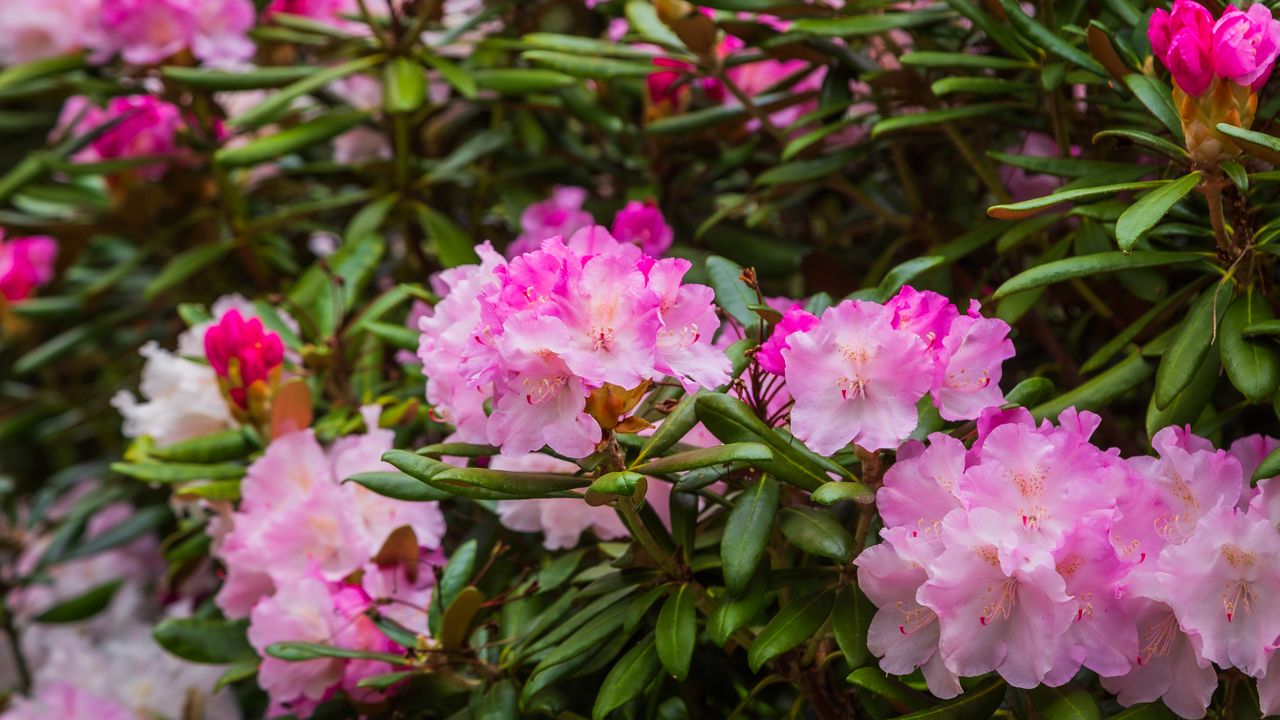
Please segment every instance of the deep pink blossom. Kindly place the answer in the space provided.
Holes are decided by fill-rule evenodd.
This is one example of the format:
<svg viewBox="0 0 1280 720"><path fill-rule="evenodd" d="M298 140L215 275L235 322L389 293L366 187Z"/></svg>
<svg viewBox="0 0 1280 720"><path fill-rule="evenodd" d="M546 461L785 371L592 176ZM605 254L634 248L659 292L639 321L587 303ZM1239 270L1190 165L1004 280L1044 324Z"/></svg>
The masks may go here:
<svg viewBox="0 0 1280 720"><path fill-rule="evenodd" d="M58 247L57 241L48 236L14 237L7 238L0 228L0 294L8 301L18 301L30 297L38 287L48 283L53 277Z"/></svg>
<svg viewBox="0 0 1280 720"><path fill-rule="evenodd" d="M544 239L559 235L567 238L577 230L595 224L594 216L582 208L588 194L584 188L570 186L557 186L549 199L527 206L520 218L521 235L508 247L507 256L512 257L536 250Z"/></svg>
<svg viewBox="0 0 1280 720"><path fill-rule="evenodd" d="M762 343L755 356L762 370L777 375L784 375L786 365L782 352L790 347L788 340L793 333L809 331L818 324L818 318L798 305L787 310L776 324L768 339Z"/></svg>
<svg viewBox="0 0 1280 720"><path fill-rule="evenodd" d="M1246 11L1229 5L1213 27L1213 61L1215 74L1257 91L1266 83L1280 54L1280 22L1273 17L1272 12L1265 4L1255 3Z"/></svg>
<svg viewBox="0 0 1280 720"><path fill-rule="evenodd" d="M130 95L111 98L103 108L98 108L82 95L69 98L64 105L55 133L58 138L85 135L109 123L110 127L96 136L89 145L73 157L78 162L95 162L157 156L157 162L136 168L133 172L148 180L158 180L165 172L169 161L181 159L177 136L187 128L180 110L166 101L147 95Z"/></svg>
<svg viewBox="0 0 1280 720"><path fill-rule="evenodd" d="M118 50L126 62L142 65L158 64L183 49L190 48L197 58L214 63L232 63L247 60L255 49L246 36L254 21L256 13L250 0L101 0L102 37L108 41L105 47L99 48L99 55L110 55Z"/></svg>
<svg viewBox="0 0 1280 720"><path fill-rule="evenodd" d="M656 257L666 252L672 246L674 231L667 223L660 208L652 201L630 201L615 216L611 231L613 236L620 241L638 245L645 253Z"/></svg>
<svg viewBox="0 0 1280 720"><path fill-rule="evenodd" d="M249 407L248 390L258 383L270 384L284 362L284 347L279 335L264 328L261 320L255 317L247 320L236 310L232 310L205 332L204 343L206 357L218 376L228 382L228 391L233 401L242 409Z"/></svg>
<svg viewBox="0 0 1280 720"><path fill-rule="evenodd" d="M1212 14L1195 0L1175 0L1172 13L1159 9L1154 12L1149 26L1148 35L1154 53L1170 71L1176 84L1188 95L1199 96L1208 89L1214 78L1214 59L1213 55L1214 35Z"/></svg>

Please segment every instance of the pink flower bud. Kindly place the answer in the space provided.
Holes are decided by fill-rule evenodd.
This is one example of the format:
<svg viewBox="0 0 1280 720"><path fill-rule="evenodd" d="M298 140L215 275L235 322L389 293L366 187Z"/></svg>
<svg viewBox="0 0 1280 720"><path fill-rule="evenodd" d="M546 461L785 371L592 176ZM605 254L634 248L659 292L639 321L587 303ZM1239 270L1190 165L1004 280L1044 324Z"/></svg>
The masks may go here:
<svg viewBox="0 0 1280 720"><path fill-rule="evenodd" d="M221 320L206 331L204 342L207 359L219 377L231 382L229 391L234 401L243 408L247 407L246 389L259 381L268 382L272 372L283 364L283 346L278 334L265 330L259 318L244 319L238 310L231 310L224 315Z"/></svg>
<svg viewBox="0 0 1280 720"><path fill-rule="evenodd" d="M786 311L770 336L760 347L756 356L761 368L774 375L784 375L786 366L782 351L789 349L788 339L793 333L810 331L818 324L818 318L805 310L799 304Z"/></svg>
<svg viewBox="0 0 1280 720"><path fill-rule="evenodd" d="M1213 27L1213 59L1214 69L1218 75L1255 90L1259 90L1269 77L1280 51L1280 21L1275 20L1270 10L1264 4L1254 4L1246 12L1230 6Z"/></svg>
<svg viewBox="0 0 1280 720"><path fill-rule="evenodd" d="M8 301L22 300L32 295L35 289L52 279L58 248L57 241L48 236L17 237L6 240L0 230L0 294Z"/></svg>
<svg viewBox="0 0 1280 720"><path fill-rule="evenodd" d="M615 217L611 232L617 240L636 244L648 255L659 256L669 249L673 241L673 230L666 222L660 208L652 201L640 202L631 200Z"/></svg>
<svg viewBox="0 0 1280 720"><path fill-rule="evenodd" d="M1170 71L1176 84L1188 95L1198 96L1208 89L1214 77L1214 63L1211 51L1214 36L1212 15L1206 8L1192 0L1176 0L1171 14L1160 10L1153 14L1148 34L1154 53Z"/></svg>

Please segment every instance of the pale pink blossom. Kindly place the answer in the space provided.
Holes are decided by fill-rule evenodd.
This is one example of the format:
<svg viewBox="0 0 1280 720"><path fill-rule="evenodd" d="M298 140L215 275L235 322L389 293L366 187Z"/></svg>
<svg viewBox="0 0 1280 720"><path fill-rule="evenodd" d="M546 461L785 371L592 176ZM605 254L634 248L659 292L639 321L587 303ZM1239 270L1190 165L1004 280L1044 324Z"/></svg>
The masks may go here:
<svg viewBox="0 0 1280 720"><path fill-rule="evenodd" d="M1233 6L1228 6L1213 27L1213 69L1217 75L1257 91L1264 85L1270 76L1280 52L1280 22L1274 18L1271 10L1265 4L1255 3L1245 11Z"/></svg>
<svg viewBox="0 0 1280 720"><path fill-rule="evenodd" d="M302 642L330 644L343 628L343 620L335 605L333 584L315 576L304 576L282 586L270 597L257 604L250 615L248 641L263 658L257 680L275 702L286 705L296 700L317 702L326 699L333 688L341 682L344 670L343 660L336 658L320 658L295 662L282 660L266 655L267 646L281 642Z"/></svg>
<svg viewBox="0 0 1280 720"><path fill-rule="evenodd" d="M42 2L31 2L27 0L2 0L0 4L0 36L5 39L0 45L0 66L10 66L68 54L96 45L99 39L99 29L97 23L99 0L50 0Z"/></svg>
<svg viewBox="0 0 1280 720"><path fill-rule="evenodd" d="M1007 338L1011 328L1003 320L980 316L975 300L968 315L961 316L953 321L942 343L942 351L936 361L932 393L933 400L943 418L952 421L977 418L985 408L1003 405L1004 395L999 385L1002 375L1003 362L1014 355L1013 343Z"/></svg>
<svg viewBox="0 0 1280 720"><path fill-rule="evenodd" d="M582 209L588 195L584 188L569 186L557 186L549 199L529 205L522 213L520 219L521 235L508 247L507 256L512 257L536 250L543 240L555 236L569 237L578 229L596 224L592 214Z"/></svg>
<svg viewBox="0 0 1280 720"><path fill-rule="evenodd" d="M1162 602L1138 596L1125 601L1136 624L1139 652L1130 671L1122 676L1100 678L1106 691L1116 694L1121 705L1127 706L1159 700L1180 716L1192 720L1203 717L1218 683L1217 673L1210 662L1202 657L1198 649L1200 638L1182 631L1172 610Z"/></svg>
<svg viewBox="0 0 1280 720"><path fill-rule="evenodd" d="M235 63L249 59L255 47L245 36L254 23L256 14L251 0L114 0L100 0L102 37L107 43L97 49L100 57L120 52L126 62L139 65L157 64L188 47L198 59L217 64Z"/></svg>
<svg viewBox="0 0 1280 720"><path fill-rule="evenodd" d="M58 682L45 685L35 696L28 698L17 698L9 708L0 716L0 720L49 720L54 717L60 720L136 720L136 716L124 706L110 699L76 687L68 682Z"/></svg>

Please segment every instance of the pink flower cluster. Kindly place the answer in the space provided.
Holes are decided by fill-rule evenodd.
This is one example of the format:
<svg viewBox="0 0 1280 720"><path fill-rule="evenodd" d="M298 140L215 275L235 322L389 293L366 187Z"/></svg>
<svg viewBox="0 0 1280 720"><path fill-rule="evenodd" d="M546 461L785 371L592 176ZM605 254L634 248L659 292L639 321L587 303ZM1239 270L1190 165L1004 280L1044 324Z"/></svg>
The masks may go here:
<svg viewBox="0 0 1280 720"><path fill-rule="evenodd" d="M0 228L0 296L10 302L22 300L31 296L37 288L48 283L52 278L59 245L55 239L45 236L15 237L7 238Z"/></svg>
<svg viewBox="0 0 1280 720"><path fill-rule="evenodd" d="M119 53L126 62L139 65L157 64L184 50L188 50L197 58L209 64L228 64L246 61L253 55L255 47L246 35L254 24L256 12L252 0L57 0L39 3L22 0L0 1L0 36L7 39L0 47L0 65L26 62L86 49L91 51L93 60L103 62Z"/></svg>
<svg viewBox="0 0 1280 720"><path fill-rule="evenodd" d="M797 308L788 312L759 352L762 368L784 375L795 404L791 412L792 431L814 451L830 455L852 442L870 451L896 447L916 429L918 417L917 403L929 394L944 420L975 419L985 409L1004 402L999 385L1003 362L1014 354L1007 323L980 315L978 302L972 300L968 313L963 315L943 295L906 286L886 304L856 300L845 301L816 318Z"/></svg>
<svg viewBox="0 0 1280 720"><path fill-rule="evenodd" d="M214 519L214 555L226 565L226 579L215 601L229 618L250 618L249 640L261 654L272 643L289 641L323 643L351 649L395 653L402 650L380 633L364 613L373 607L416 633L426 635L426 610L433 582L432 566L442 563L439 548L445 528L443 515L435 503L411 503L389 499L345 480L356 473L394 470L380 459L392 447L393 431L377 429L377 407L365 410L366 434L338 438L326 452L311 431L296 432L275 440L251 467L242 483L240 508ZM292 663L265 656L258 680L271 696L274 714L306 711L341 690L360 700L372 699L368 691L357 687L359 679L391 670L386 663L360 660L321 659ZM388 559L382 549L400 528L409 528L416 539L416 552L405 558L403 546L397 545L397 557Z"/></svg>
<svg viewBox="0 0 1280 720"><path fill-rule="evenodd" d="M1280 54L1280 23L1264 3L1253 3L1247 11L1231 6L1215 21L1210 11L1195 0L1175 0L1172 12L1156 9L1151 18L1148 34L1154 55L1169 69L1178 87L1189 96L1199 96L1208 91L1216 77L1256 91L1266 83Z"/></svg>
<svg viewBox="0 0 1280 720"><path fill-rule="evenodd" d="M588 395L607 384L629 390L670 375L689 387L716 387L728 381L729 360L712 342L719 326L710 287L681 283L691 264L683 259L654 259L635 246L618 241L602 226L579 229L567 241L556 235L543 241L540 248L506 261L487 244L478 247L482 264L449 269L433 281L443 298L421 322L420 356L427 379L427 397L440 418L455 425L457 440L497 444L506 455L520 455L547 446L572 458L591 454L602 437L601 425L585 410ZM485 416L486 402L492 403L492 415Z"/></svg>
<svg viewBox="0 0 1280 720"><path fill-rule="evenodd" d="M104 107L99 107L86 97L76 96L68 99L64 105L54 134L56 138L84 135L111 123L109 128L97 135L90 144L73 157L78 162L87 163L157 156L158 162L137 168L138 174L148 180L158 180L168 168L164 158L176 159L181 152L177 137L188 128L178 107L151 95L130 95L111 98Z"/></svg>
<svg viewBox="0 0 1280 720"><path fill-rule="evenodd" d="M1280 443L1257 435L1238 442L1226 453L1182 428L1165 428L1153 438L1158 457L1122 458L1089 442L1100 418L1070 408L1053 424L1036 425L1027 411L991 409L982 414L972 448L943 432L903 446L876 499L884 523L883 542L864 551L857 560L859 586L878 607L867 641L887 672L903 675L921 667L932 693L949 698L962 692L957 678L996 672L1017 688L1064 684L1083 667L1094 671L1125 706L1159 699L1184 718L1202 718L1218 683L1213 663L1258 678L1264 715L1280 710L1280 662L1273 661L1280 638L1280 607L1270 601L1280 589L1280 481L1266 480L1254 491L1245 480L1266 452Z"/></svg>
<svg viewBox="0 0 1280 720"><path fill-rule="evenodd" d="M551 197L526 208L520 217L521 233L508 249L508 256L512 257L537 250L544 239L557 235L568 238L581 229L596 225L595 217L583 208L587 195L586 189L570 186L555 187ZM612 235L621 242L638 245L645 254L658 257L669 249L674 239L674 230L667 224L659 207L652 201L630 201L616 214L612 228Z"/></svg>

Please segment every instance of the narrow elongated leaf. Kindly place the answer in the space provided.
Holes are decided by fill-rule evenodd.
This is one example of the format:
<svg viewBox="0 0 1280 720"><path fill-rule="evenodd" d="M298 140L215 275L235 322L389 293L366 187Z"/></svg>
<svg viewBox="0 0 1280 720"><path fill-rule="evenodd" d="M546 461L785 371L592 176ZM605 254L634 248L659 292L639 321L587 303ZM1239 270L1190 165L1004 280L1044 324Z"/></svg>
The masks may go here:
<svg viewBox="0 0 1280 720"><path fill-rule="evenodd" d="M1105 69L1096 61L1083 51L1067 42L1033 18L1029 16L1015 0L998 0L1009 21L1020 34L1027 38L1036 46L1101 77L1108 77Z"/></svg>
<svg viewBox="0 0 1280 720"><path fill-rule="evenodd" d="M853 483L836 481L826 483L814 490L811 496L814 502L827 506L846 501L852 501L865 504L874 503L875 493L861 483Z"/></svg>
<svg viewBox="0 0 1280 720"><path fill-rule="evenodd" d="M246 638L248 620L235 621L187 618L162 620L151 633L158 644L173 655L196 663L223 664L257 658L256 654Z"/></svg>
<svg viewBox="0 0 1280 720"><path fill-rule="evenodd" d="M679 472L735 462L767 462L773 460L773 452L765 445L753 442L727 444L710 448L701 448L663 457L632 468L635 472L652 475Z"/></svg>
<svg viewBox="0 0 1280 720"><path fill-rule="evenodd" d="M998 678L993 678L977 688L968 691L953 699L923 710L901 716L896 720L989 720L1000 706L1004 699L1006 688L1005 682Z"/></svg>
<svg viewBox="0 0 1280 720"><path fill-rule="evenodd" d="M1259 482L1273 477L1280 476L1280 447L1276 450L1271 452L1260 464L1251 477L1252 483L1255 485Z"/></svg>
<svg viewBox="0 0 1280 720"><path fill-rule="evenodd" d="M873 139L887 134L937 125L944 123L1010 112L1012 105L1003 103L975 103L950 108L899 115L881 120L873 126L871 135Z"/></svg>
<svg viewBox="0 0 1280 720"><path fill-rule="evenodd" d="M636 645L616 663L604 680L595 701L592 713L593 720L603 720L611 712L637 697L659 673L660 664L654 636L650 635Z"/></svg>
<svg viewBox="0 0 1280 720"><path fill-rule="evenodd" d="M418 206L418 219L431 243L433 249L442 266L448 268L480 262L470 239L463 230L444 214L425 206Z"/></svg>
<svg viewBox="0 0 1280 720"><path fill-rule="evenodd" d="M1195 171L1170 184L1158 188L1144 196L1127 209L1119 218L1116 225L1116 236L1120 249L1124 252L1131 252L1138 240L1167 214L1173 206L1189 193L1199 184L1201 176L1200 171Z"/></svg>
<svg viewBox="0 0 1280 720"><path fill-rule="evenodd" d="M1045 720L1099 720L1100 713L1095 700L1088 690L1076 684L1072 683L1058 687L1041 686L1031 690L1030 697L1036 709Z"/></svg>
<svg viewBox="0 0 1280 720"><path fill-rule="evenodd" d="M237 429L222 431L172 444L164 447L151 449L150 455L158 459L172 462L187 463L214 463L244 458L252 451L253 447L244 431Z"/></svg>
<svg viewBox="0 0 1280 720"><path fill-rule="evenodd" d="M1022 381L1007 393L1005 397L1005 405L1033 406L1050 397L1054 390L1054 384L1050 379L1041 377L1032 377Z"/></svg>
<svg viewBox="0 0 1280 720"><path fill-rule="evenodd" d="M60 557L60 561L65 561L89 557L113 548L122 546L158 530L172 519L172 514L167 506L153 505L136 509L129 516L74 548Z"/></svg>
<svg viewBox="0 0 1280 720"><path fill-rule="evenodd" d="M392 472L369 472L353 475L344 481L353 482L366 488L379 495L405 501L423 502L444 500L453 496L404 473Z"/></svg>
<svg viewBox="0 0 1280 720"><path fill-rule="evenodd" d="M914 51L903 54L898 60L904 65L917 67L1007 70L1023 70L1035 68L1029 61L982 54L927 51Z"/></svg>
<svg viewBox="0 0 1280 720"><path fill-rule="evenodd" d="M823 509L798 507L785 508L780 514L780 526L784 534L790 542L805 552L825 557L840 563L845 563L851 561L855 547L853 535L845 530L831 514Z"/></svg>
<svg viewBox="0 0 1280 720"><path fill-rule="evenodd" d="M757 301L755 293L741 280L742 268L735 263L719 256L709 256L706 261L706 270L715 294L716 302L724 311L744 328L752 328L759 319L748 307Z"/></svg>
<svg viewBox="0 0 1280 720"><path fill-rule="evenodd" d="M834 602L835 594L829 590L821 589L795 600L783 607L758 634L748 651L748 665L755 673L768 661L806 641L812 640L829 616Z"/></svg>
<svg viewBox="0 0 1280 720"><path fill-rule="evenodd" d="M266 100L250 110L231 119L228 124L237 129L251 130L273 122L286 112L297 98L322 88L339 79L370 69L383 62L382 56L375 55L349 61L340 65L311 73L274 93L267 96Z"/></svg>
<svg viewBox="0 0 1280 720"><path fill-rule="evenodd" d="M847 678L848 682L862 689L889 700L896 706L911 710L920 710L927 707L931 704L928 696L915 690L896 678L888 675L877 667L861 667L853 671Z"/></svg>
<svg viewBox="0 0 1280 720"><path fill-rule="evenodd" d="M1140 353L1135 353L1125 360L1089 381L1061 396L1032 409L1032 414L1037 420L1045 418L1055 418L1068 407L1075 406L1081 409L1101 409L1110 401L1131 390L1151 375L1155 370L1145 361Z"/></svg>
<svg viewBox="0 0 1280 720"><path fill-rule="evenodd" d="M857 586L844 586L838 592L832 611L832 629L838 645L845 656L846 661L850 667L855 669L867 664L871 659L871 654L867 646L867 638L871 621L877 608Z"/></svg>
<svg viewBox="0 0 1280 720"><path fill-rule="evenodd" d="M795 32L834 37L854 37L879 34L891 30L913 27L942 21L952 17L948 11L923 10L911 12L875 14L864 14L832 18L805 18L794 21L789 29Z"/></svg>
<svg viewBox="0 0 1280 720"><path fill-rule="evenodd" d="M1174 144L1165 139L1140 130L1128 129L1112 129L1099 132L1093 136L1093 141L1096 145L1100 138L1113 137L1129 140L1139 145L1153 149L1176 160L1185 161L1188 156L1187 152L1184 148Z"/></svg>
<svg viewBox="0 0 1280 720"><path fill-rule="evenodd" d="M178 463L121 463L111 463L111 470L120 474L147 482L171 483L198 480L237 479L242 478L247 470L246 466L232 463L212 464Z"/></svg>
<svg viewBox="0 0 1280 720"><path fill-rule="evenodd" d="M447 650L455 650L463 647L473 620L486 598L477 588L468 586L462 589L447 607L442 616L439 640L442 647Z"/></svg>
<svg viewBox="0 0 1280 720"><path fill-rule="evenodd" d="M1229 137L1246 150L1257 157L1275 165L1280 163L1280 139L1258 131L1248 130L1226 123L1219 123L1215 128L1221 133Z"/></svg>
<svg viewBox="0 0 1280 720"><path fill-rule="evenodd" d="M524 95L552 90L577 84L579 80L569 75L551 70L539 68L489 68L472 71L471 76L475 81L477 88L507 94Z"/></svg>
<svg viewBox="0 0 1280 720"><path fill-rule="evenodd" d="M730 636L756 618L764 607L767 595L768 562L766 558L760 565L743 593L739 597L722 596L713 613L708 617L706 627L708 636L716 645L724 646Z"/></svg>
<svg viewBox="0 0 1280 720"><path fill-rule="evenodd" d="M94 616L103 610L108 606L124 581L117 579L93 587L85 592L56 604L42 612L34 618L35 622L44 623L64 623L80 621Z"/></svg>
<svg viewBox="0 0 1280 720"><path fill-rule="evenodd" d="M378 652L355 650L316 643L298 642L279 642L267 646L265 653L271 657L289 662L298 662L321 658L335 658L380 661L398 665L405 661L402 656Z"/></svg>
<svg viewBox="0 0 1280 720"><path fill-rule="evenodd" d="M778 487L776 481L767 475L762 477L739 495L727 519L724 534L721 541L721 557L725 586L730 595L739 596L745 590L762 558L778 505Z"/></svg>
<svg viewBox="0 0 1280 720"><path fill-rule="evenodd" d="M1172 101L1171 89L1162 81L1150 76L1135 73L1125 76L1125 83L1140 101L1170 132L1179 143L1183 142L1183 133L1179 114Z"/></svg>
<svg viewBox="0 0 1280 720"><path fill-rule="evenodd" d="M1131 269L1188 263L1206 258L1203 254L1191 252L1136 251L1128 254L1116 251L1065 258L1033 267L1008 280L999 287L993 295L993 299L1000 299L1014 293L1032 289L1074 278L1085 277Z"/></svg>
<svg viewBox="0 0 1280 720"><path fill-rule="evenodd" d="M1029 217L1064 203L1109 197L1124 191L1145 190L1167 185L1169 181L1152 181L1129 182L1060 190L1042 197L1019 202L993 206L987 209L988 216L1004 220L1011 220Z"/></svg>
<svg viewBox="0 0 1280 720"><path fill-rule="evenodd" d="M685 395L667 415L650 437L648 441L637 453L633 465L643 464L648 458L657 457L682 439L698 422L695 405L696 399L703 391Z"/></svg>
<svg viewBox="0 0 1280 720"><path fill-rule="evenodd" d="M298 66L289 65L256 68L248 71L231 71L173 66L159 68L163 77L189 87L215 91L237 91L281 87L313 75L323 69L312 66Z"/></svg>
<svg viewBox="0 0 1280 720"><path fill-rule="evenodd" d="M225 147L214 153L214 161L225 167L242 167L256 165L326 141L358 125L368 117L367 113L356 111L335 111L267 136L256 139L238 147Z"/></svg>
<svg viewBox="0 0 1280 720"><path fill-rule="evenodd" d="M696 614L694 600L694 591L690 583L683 583L668 596L659 613L655 632L657 652L664 668L678 681L683 682L688 675L696 634Z"/></svg>
<svg viewBox="0 0 1280 720"><path fill-rule="evenodd" d="M947 4L968 19L1006 52L1018 58L1030 59L1031 55L1007 21L993 17L981 8L975 0L946 0Z"/></svg>
<svg viewBox="0 0 1280 720"><path fill-rule="evenodd" d="M1270 320L1274 317L1267 299L1252 290L1234 300L1222 319L1219 339L1223 366L1232 382L1250 402L1259 403L1270 401L1280 384L1280 351L1275 344L1265 340L1255 340L1243 337L1243 328L1255 323Z"/></svg>
<svg viewBox="0 0 1280 720"><path fill-rule="evenodd" d="M1155 406L1160 409L1167 407L1180 392L1189 385L1215 341L1218 327L1232 301L1232 289L1230 284L1216 284L1205 291L1193 304L1163 354L1156 374L1154 400Z"/></svg>
<svg viewBox="0 0 1280 720"><path fill-rule="evenodd" d="M768 446L773 454L773 460L759 463L761 468L780 479L810 491L831 480L827 472L836 472L849 478L851 482L855 481L845 469L813 453L796 440L766 425L749 410L741 401L723 394L709 393L698 398L696 406L698 416L710 432L723 442L759 442Z"/></svg>
<svg viewBox="0 0 1280 720"><path fill-rule="evenodd" d="M623 78L643 78L653 72L653 65L649 63L598 56L586 56L546 50L530 50L521 54L524 59L564 74L584 79L607 80Z"/></svg>

